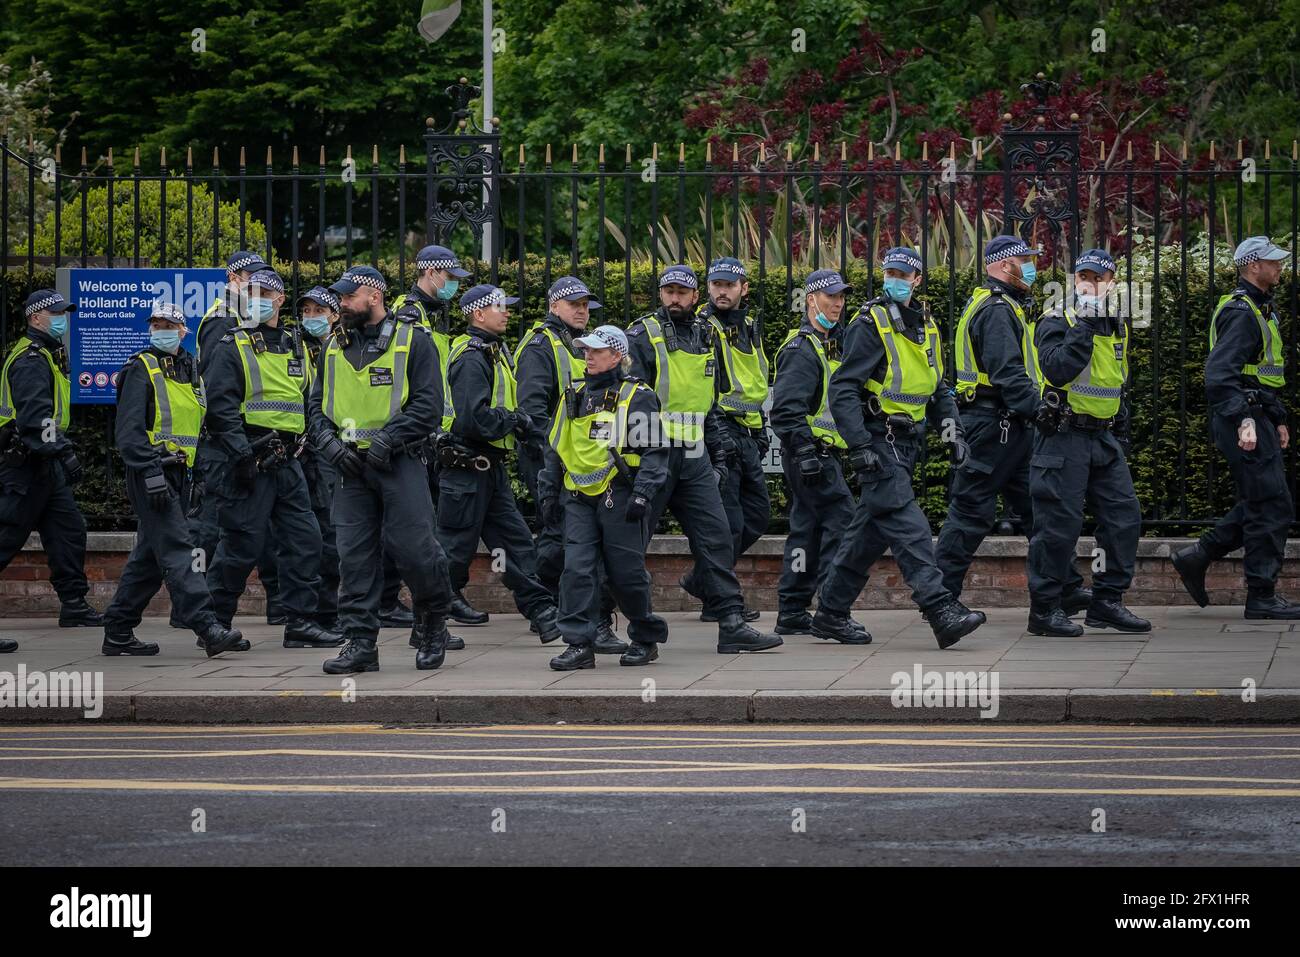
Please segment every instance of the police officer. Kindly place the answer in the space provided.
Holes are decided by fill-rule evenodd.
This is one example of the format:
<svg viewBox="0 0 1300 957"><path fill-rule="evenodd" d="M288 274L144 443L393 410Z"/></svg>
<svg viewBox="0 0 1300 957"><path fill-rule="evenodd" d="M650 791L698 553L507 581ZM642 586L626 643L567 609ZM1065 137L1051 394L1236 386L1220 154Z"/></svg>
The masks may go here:
<svg viewBox="0 0 1300 957"><path fill-rule="evenodd" d="M767 425L763 410L769 392L769 364L762 340L762 322L748 317L748 282L743 264L733 257L721 257L712 263L706 276L709 301L701 314L715 328L716 379L721 423L731 437L735 452L727 461L719 488L732 533L733 564L766 532L770 516L770 503L762 462L768 451ZM706 621L716 620L716 614L706 607L700 618ZM757 609L746 609L746 621L758 618Z"/></svg>
<svg viewBox="0 0 1300 957"><path fill-rule="evenodd" d="M118 374L114 445L124 462L127 493L138 519L136 543L122 571L116 593L104 615L103 655L148 656L158 654L159 644L138 640L132 632L165 579L175 616L192 628L209 657L235 649L243 635L218 622L201 566L195 566L192 540L181 503L187 501L188 469L193 463L204 413L204 399L195 359L181 347L188 330L184 313L174 305L160 301L154 304L149 324L149 347L133 355Z"/></svg>
<svg viewBox="0 0 1300 957"><path fill-rule="evenodd" d="M927 417L951 445L955 464L961 465L966 451L955 402L942 380L942 352L939 330L925 305L912 300L921 279L921 259L913 249L898 247L886 251L884 293L863 306L846 330L843 362L830 379L830 410L848 449L848 462L857 474L862 489L856 510L822 588L818 610L812 624L813 635L849 643L869 643L870 635L852 628L848 611L865 583L870 566L889 548L942 650L985 623L985 615L970 610L945 589L935 559L929 524L913 495L913 473L924 442ZM805 285L805 294L843 295L850 287L837 272L827 270L811 275Z"/></svg>
<svg viewBox="0 0 1300 957"><path fill-rule="evenodd" d="M658 645L667 639L667 623L651 611L650 577L645 566L650 504L666 479L669 451L657 426L660 408L653 389L626 376L628 340L623 330L605 324L574 343L585 350L585 376L562 395L550 434L550 446L547 512L562 506L566 515L557 523L565 535L565 561L560 583L560 628L568 648L549 663L552 670L563 671L594 668L598 630L590 610L597 597L596 583L603 577L627 616L631 643L619 660L622 666L646 665L658 658Z"/></svg>
<svg viewBox="0 0 1300 957"><path fill-rule="evenodd" d="M448 365L449 401L444 413L439 448L439 492L437 531L439 541L447 555L451 587L457 591L463 588L480 538L491 550L502 549L505 559L503 578L521 612L536 626L543 644L559 638L554 600L537 578L536 554L531 534L519 511L504 460L519 438L529 439L540 425L517 409L516 387L511 354L502 338L509 322L509 307L519 301L494 285L477 285L463 294L459 307L468 320L468 335L454 343Z"/></svg>
<svg viewBox="0 0 1300 957"><path fill-rule="evenodd" d="M25 333L11 348L0 371L0 573L17 555L33 530L39 531L51 574L51 583L61 602L59 624L65 627L102 625L102 617L84 600L89 588L84 569L86 526L71 489L82 478L83 468L66 433L70 422L70 383L67 376L67 358L63 341L68 329L68 314L76 308L52 289L38 289L24 301ZM13 651L18 645L6 639L3 651Z"/></svg>
<svg viewBox="0 0 1300 957"><path fill-rule="evenodd" d="M320 584L321 532L311 508L311 498L298 456L305 430L304 388L308 375L305 357L295 353L294 342L280 326L279 312L284 299L284 285L277 273L268 269L253 274L248 283L249 321L212 344L203 379L207 401L206 426L223 459L215 470L215 490L220 538L207 575L218 621L229 626L252 569L271 541L278 550L282 605L287 616L282 644L287 648L332 647L342 643L342 637L314 621Z"/></svg>
<svg viewBox="0 0 1300 957"><path fill-rule="evenodd" d="M1220 452L1227 458L1237 493L1236 505L1194 544L1174 554L1173 563L1190 595L1202 608L1209 603L1204 580L1209 564L1244 546L1244 568L1247 587L1246 619L1300 619L1300 605L1274 593L1294 509L1281 453L1290 445L1287 412L1282 400L1284 381L1284 347L1272 293L1281 279L1282 263L1290 254L1263 236L1253 236L1240 243L1233 254L1238 274L1237 288L1220 299L1211 320L1205 376L1211 435Z"/></svg>
<svg viewBox="0 0 1300 957"><path fill-rule="evenodd" d="M543 465L542 435L548 435L559 402L585 375L584 349L576 343L589 324L591 311L602 308L585 283L573 275L557 278L548 291L548 315L524 336L515 353L515 369L518 387L518 409L542 427L533 437L518 444L520 473L539 508L539 530L535 541L539 579L552 595L558 595L566 548L562 522L549 521L539 502L538 477ZM613 631L613 599L608 588L599 590L596 635L592 645L599 654L621 654L629 648ZM564 509L557 509L550 517L563 519Z"/></svg>
<svg viewBox="0 0 1300 957"><path fill-rule="evenodd" d="M206 370L206 364L216 343L246 319L248 280L254 273L271 267L257 254L246 250L237 250L229 254L226 265L226 283L200 320L196 332L196 359L201 377ZM207 494L208 485L215 484L218 466L224 460L224 453L213 445L205 429L200 438L193 471L188 514L194 541L209 564L215 553L220 534L217 518L217 494ZM267 620L269 624L284 624L284 617L277 605L278 580L273 543L258 561L259 578L266 593ZM188 627L173 614L171 623L173 627Z"/></svg>
<svg viewBox="0 0 1300 957"><path fill-rule="evenodd" d="M398 296L393 303L394 313L401 318L412 318L422 323L431 333L439 362L438 386L440 394L440 406L444 405L447 388L447 367L453 339L451 331L452 302L463 280L471 274L449 248L430 244L420 250L416 258L416 279L408 293ZM487 624L490 615L474 608L458 590L453 594L448 615L451 620L468 625ZM431 494L436 508L438 494L437 457L429 456ZM398 592L385 582L385 608L392 608ZM385 552L386 577L392 561Z"/></svg>
<svg viewBox="0 0 1300 957"><path fill-rule="evenodd" d="M782 468L790 494L789 529L778 590L779 612L775 631L779 634L811 634L812 620L808 607L824 582L854 510L853 497L844 477L839 456L846 447L829 410L829 378L840 367L843 339L844 289L832 294L822 289L806 295L804 322L788 334L777 353L775 378L772 388L771 425L780 442ZM818 281L834 273L821 269L809 278Z"/></svg>
<svg viewBox="0 0 1300 957"><path fill-rule="evenodd" d="M1024 520L1027 534L1032 530L1032 510L1028 485L1034 423L1041 400L1033 366L1031 333L1033 302L1031 288L1036 278L1035 257L1039 252L1014 235L991 238L984 250L985 283L975 289L960 316L955 345L956 387L969 453L964 465L956 469L952 479L948 514L937 538L936 553L945 588L956 597L961 595L965 576L981 542L995 526L998 495ZM1061 605L1067 616L1087 609L1092 597L1072 563L1065 573Z"/></svg>
<svg viewBox="0 0 1300 957"><path fill-rule="evenodd" d="M1031 602L1028 629L1033 635L1080 636L1084 629L1069 619L1059 605L1082 526L1085 501L1097 519L1097 539L1104 551L1104 570L1094 573L1092 596L1085 621L1089 627L1110 627L1131 634L1150 631L1150 622L1135 615L1121 603L1133 578L1142 515L1128 468L1121 437L1127 435L1127 416L1122 397L1128 374L1128 326L1113 300L1115 262L1103 249L1090 249L1081 254L1074 265L1073 308L1063 302L1042 317L1034 330L1034 359L1045 402L1040 408L1030 472L1033 524L1027 571Z"/></svg>
<svg viewBox="0 0 1300 957"><path fill-rule="evenodd" d="M744 604L731 555L732 539L719 492L719 473L736 453L733 439L720 420L716 392L714 327L695 316L699 281L689 265L668 266L659 277L660 307L652 314L638 318L628 331L631 375L653 386L659 399L664 440L671 445L667 480L651 504L649 528L653 531L665 509L670 507L686 533L698 570L682 579L718 618L718 652L722 654L764 650L782 645L781 636L757 632L743 620Z"/></svg>
<svg viewBox="0 0 1300 957"><path fill-rule="evenodd" d="M435 431L439 395L437 359L429 333L418 323L398 319L384 304L385 281L376 268L356 265L329 288L340 297L341 327L328 341L308 403L311 438L319 453L339 474L332 508L340 560L340 617L348 644L338 656L322 664L326 674L378 671L377 641L382 574L379 568L383 548L390 549L412 594L416 620L411 635L418 670L437 669L444 661L448 636L445 622L449 593L446 558L435 537L427 468L427 439Z"/></svg>

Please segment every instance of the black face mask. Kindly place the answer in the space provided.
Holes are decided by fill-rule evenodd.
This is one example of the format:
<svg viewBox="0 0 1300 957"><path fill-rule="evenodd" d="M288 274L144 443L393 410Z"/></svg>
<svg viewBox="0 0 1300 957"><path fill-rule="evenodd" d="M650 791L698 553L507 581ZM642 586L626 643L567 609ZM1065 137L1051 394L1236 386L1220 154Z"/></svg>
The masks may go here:
<svg viewBox="0 0 1300 957"><path fill-rule="evenodd" d="M369 309L359 310L355 310L344 308L341 311L341 319L345 326L354 329L358 329L365 325L370 319L370 314Z"/></svg>

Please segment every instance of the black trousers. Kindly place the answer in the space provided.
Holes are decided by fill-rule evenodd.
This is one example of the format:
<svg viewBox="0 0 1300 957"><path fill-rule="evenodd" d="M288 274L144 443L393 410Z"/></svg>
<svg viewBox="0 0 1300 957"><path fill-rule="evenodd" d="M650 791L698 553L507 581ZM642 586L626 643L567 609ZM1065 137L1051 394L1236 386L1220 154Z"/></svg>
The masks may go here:
<svg viewBox="0 0 1300 957"><path fill-rule="evenodd" d="M1017 417L1011 416L1004 431L997 411L981 406L968 406L961 410L961 419L971 454L963 468L954 472L947 516L937 538L935 552L946 590L958 598L963 590L964 580L979 546L995 526L999 496L1020 516L1027 536L1031 536L1033 527L1033 501L1029 493L1029 465L1036 429ZM1082 586L1082 578L1072 564L1066 575L1065 592Z"/></svg>
<svg viewBox="0 0 1300 957"><path fill-rule="evenodd" d="M376 639L379 629L379 612L383 587L382 552L390 552L411 592L416 611L445 616L450 596L446 555L436 539L426 466L420 459L400 454L392 456L393 471L384 474L369 469L361 479L339 476L335 489L332 513L340 559L339 615L346 638Z"/></svg>
<svg viewBox="0 0 1300 957"><path fill-rule="evenodd" d="M32 531L38 531L50 571L50 583L64 604L84 598L89 590L84 568L87 534L86 525L60 463L32 456L19 468L0 464L0 571L4 570L23 547Z"/></svg>
<svg viewBox="0 0 1300 957"><path fill-rule="evenodd" d="M806 611L824 584L844 535L852 520L855 505L852 493L847 484L838 458L832 454L823 458L823 481L818 485L805 485L799 475L798 467L791 450L782 448L782 468L790 495L789 527L781 576L778 585L779 611L784 614Z"/></svg>
<svg viewBox="0 0 1300 957"><path fill-rule="evenodd" d="M912 485L913 473L923 438L923 430L911 438L898 438L891 452L883 430L872 429L875 449L881 460L881 468L863 483L854 514L822 588L819 607L836 614L846 615L868 579L870 568L887 550L891 550L918 607L924 612L950 598L936 563L929 523L915 499Z"/></svg>
<svg viewBox="0 0 1300 957"><path fill-rule="evenodd" d="M566 643L585 646L595 640L597 622L590 610L600 600L601 582L605 583L628 619L628 635L632 640L645 644L664 642L667 637L667 623L651 611L650 577L645 564L645 554L651 527L648 516L637 522L628 521L624 515L630 492L625 483L617 482L610 488L609 507L605 495L591 496L563 491L565 551L560 586L559 626Z"/></svg>
<svg viewBox="0 0 1300 957"><path fill-rule="evenodd" d="M1284 457L1275 425L1261 414L1256 415L1257 446L1253 452L1244 452L1238 445L1237 422L1212 413L1210 427L1213 441L1228 461L1237 492L1237 500L1233 508L1200 538L1201 544L1212 559L1220 559L1237 548L1244 547L1244 572L1249 592L1259 596L1272 596L1284 555L1288 529L1294 518L1294 505L1286 478Z"/></svg>
<svg viewBox="0 0 1300 957"><path fill-rule="evenodd" d="M1141 528L1141 511L1122 447L1109 430L1090 432L1071 430L1046 436L1036 434L1030 468L1030 489L1033 502L1033 531L1029 547L1028 581L1032 603L1046 608L1058 605L1069 580L1075 575L1075 550L1082 527L1085 503L1097 521L1097 543L1103 551L1103 569L1092 574L1093 594L1098 599L1119 600L1132 583Z"/></svg>
<svg viewBox="0 0 1300 957"><path fill-rule="evenodd" d="M320 529L310 507L310 496L300 463L295 459L276 469L256 472L252 490L246 494L235 485L231 463L222 463L216 470L217 515L221 534L215 555L208 569L208 582L218 620L227 624L234 615L250 574L270 542L287 560L279 564L279 604L289 618L311 618L317 614L322 543ZM213 486L209 485L205 494L212 494Z"/></svg>
<svg viewBox="0 0 1300 957"><path fill-rule="evenodd" d="M221 534L218 516L219 497L217 487L227 461L224 451L205 436L201 436L199 442L185 506L191 538L204 557L204 561L209 567L214 560ZM265 592L268 616L284 609L278 608L279 582L276 541L268 537L263 553L256 564L260 581ZM174 615L172 623L179 623Z"/></svg>
<svg viewBox="0 0 1300 957"><path fill-rule="evenodd" d="M437 537L447 556L452 591L461 591L468 581L470 566L481 538L493 555L493 570L501 573L503 582L512 593L520 612L531 619L554 605L553 598L537 578L537 559L531 534L519 510L504 462L497 461L486 471L440 467Z"/></svg>
<svg viewBox="0 0 1300 957"><path fill-rule="evenodd" d="M688 447L676 446L670 451L669 476L652 504L650 530L655 529L664 511L669 508L683 528L697 568L692 574L696 588L705 596L705 604L720 616L743 611L743 601L732 558L732 538L719 491L717 478L703 444Z"/></svg>
<svg viewBox="0 0 1300 957"><path fill-rule="evenodd" d="M118 587L104 617L105 630L109 633L125 634L140 624L145 608L166 582L174 618L199 634L217 619L205 576L205 565L193 542L182 504L187 500L188 486L184 467L170 466L163 470L173 497L164 511L155 511L145 490L143 473L129 468L125 475L127 495L137 516L137 535L135 544L120 575Z"/></svg>
<svg viewBox="0 0 1300 957"><path fill-rule="evenodd" d="M736 445L738 456L719 489L732 538L733 564L767 531L770 518L770 500L762 464L763 455L757 440L749 429L727 417L724 422ZM698 559L693 577L698 575L701 565Z"/></svg>
<svg viewBox="0 0 1300 957"><path fill-rule="evenodd" d="M304 461L304 474L309 490L312 511L320 528L322 545L320 569L320 585L317 597L317 609L321 620L332 619L337 615L340 578L337 542L331 513L337 474L333 466L316 455L312 455ZM386 571L390 560L386 557Z"/></svg>

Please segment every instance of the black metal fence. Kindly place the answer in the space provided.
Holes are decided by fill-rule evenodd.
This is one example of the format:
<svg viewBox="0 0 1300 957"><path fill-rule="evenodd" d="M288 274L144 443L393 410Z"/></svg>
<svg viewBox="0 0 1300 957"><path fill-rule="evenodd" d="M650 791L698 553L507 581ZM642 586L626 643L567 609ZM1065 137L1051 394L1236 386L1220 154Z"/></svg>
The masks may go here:
<svg viewBox="0 0 1300 957"><path fill-rule="evenodd" d="M244 149L231 169L214 150L211 168L196 167L189 149L181 166L144 169L138 150L129 172L119 172L110 157L92 168L83 152L76 169L27 145L0 140L0 346L18 328L13 306L43 272L63 266L220 266L232 249L253 246L281 264L296 299L306 263L322 276L360 261L389 265L403 285L412 278L413 253L426 242L443 241L477 262L481 274L525 297L537 295L557 275L586 270L600 299L610 301L630 321L635 298L650 292L645 276L668 262L734 255L750 264L758 309L787 310L807 270L875 263L888 245L915 245L927 265L927 293L951 339L969 285L977 279L981 246L994 234L1013 231L1045 247L1046 277L1062 280L1074 255L1084 246L1104 246L1115 254L1131 303L1145 285L1149 311L1141 323L1152 360L1135 387L1134 402L1156 455L1154 468L1180 483L1179 493L1148 508L1147 524L1170 527L1206 520L1207 506L1188 499L1189 444L1200 382L1189 362L1189 328L1204 330L1208 306L1224 291L1233 245L1246 235L1265 232L1294 250L1300 230L1300 156L1294 141L1285 155L1247 155L1240 143L1226 156L1215 144L1133 157L1131 143L1102 144L1096 155L1080 155L1080 129L1048 115L1045 83L1026 85L1039 102L1024 125L1005 127L993 141L931 157L929 147L852 159L843 144L775 148L759 143L663 152L655 144L581 156L575 146L560 160L550 146L504 155L495 119L487 131L477 126L467 104L477 91L464 82L449 89L455 105L447 126L422 132L423 161L410 161L403 147L395 158L326 157L324 149L307 165L295 146L286 165L266 151L264 164L250 164ZM1287 326L1289 398L1296 398L1297 264L1293 256L1279 306ZM875 276L868 267L860 294L874 295ZM1213 459L1194 483L1215 481Z"/></svg>

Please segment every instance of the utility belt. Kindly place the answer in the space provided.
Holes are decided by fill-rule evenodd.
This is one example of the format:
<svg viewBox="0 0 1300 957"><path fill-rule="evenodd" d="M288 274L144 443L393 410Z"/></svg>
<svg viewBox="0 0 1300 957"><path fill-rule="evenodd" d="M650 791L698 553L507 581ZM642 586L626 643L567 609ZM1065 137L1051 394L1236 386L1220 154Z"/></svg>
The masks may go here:
<svg viewBox="0 0 1300 957"><path fill-rule="evenodd" d="M724 421L731 427L750 436L755 439L759 440L766 435L766 429L761 427L757 428L753 428L746 425L736 416L724 411L723 416Z"/></svg>
<svg viewBox="0 0 1300 957"><path fill-rule="evenodd" d="M1069 406L1066 394L1062 389L1046 388L1043 394L1044 409L1040 410L1036 423L1040 432L1045 435L1064 433L1071 430L1098 433L1111 429L1116 421L1115 417L1101 418L1078 412Z"/></svg>
<svg viewBox="0 0 1300 957"><path fill-rule="evenodd" d="M998 418L999 428L999 445L1008 445L1011 426L1016 423L1023 421L1021 417L1012 411L1002 402L1000 397L982 396L977 393L975 397L968 399L959 398L959 408L963 410L979 410L990 413Z"/></svg>
<svg viewBox="0 0 1300 957"><path fill-rule="evenodd" d="M305 433L299 434L277 430L269 430L251 441L251 450L256 459L258 471L273 471L286 466L301 455L305 446Z"/></svg>
<svg viewBox="0 0 1300 957"><path fill-rule="evenodd" d="M159 464L165 470L178 468L183 471L188 468L188 463L184 452L175 452L162 455L159 460Z"/></svg>
<svg viewBox="0 0 1300 957"><path fill-rule="evenodd" d="M442 432L435 438L435 454L440 467L479 472L487 472L495 465L503 461L506 451L488 452L479 448L474 448L449 432Z"/></svg>
<svg viewBox="0 0 1300 957"><path fill-rule="evenodd" d="M924 429L909 413L887 413L883 410L879 397L870 393L863 402L863 413L868 422L873 421L883 426L887 441L891 443L897 438L913 438Z"/></svg>

